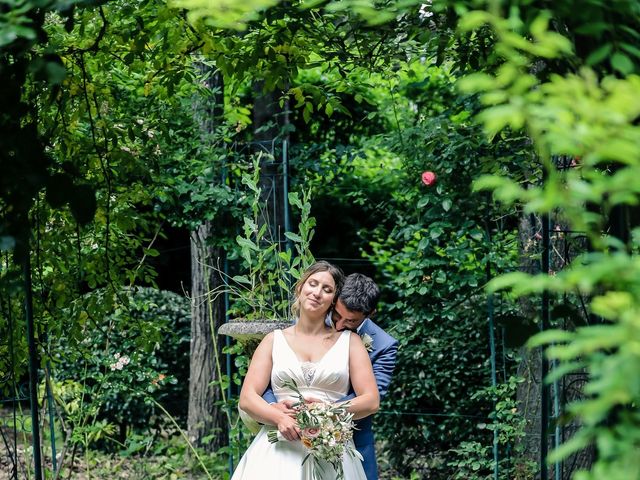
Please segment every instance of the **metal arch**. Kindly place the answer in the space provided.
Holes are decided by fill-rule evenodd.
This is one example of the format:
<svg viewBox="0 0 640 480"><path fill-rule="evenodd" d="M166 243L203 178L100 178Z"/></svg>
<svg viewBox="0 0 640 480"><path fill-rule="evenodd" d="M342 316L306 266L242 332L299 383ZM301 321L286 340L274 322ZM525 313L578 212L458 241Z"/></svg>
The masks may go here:
<svg viewBox="0 0 640 480"><path fill-rule="evenodd" d="M588 377L584 372L575 372L555 381L550 385L542 382L541 394L540 455L540 480L550 479L549 474L547 460L549 449L549 439L553 437L553 447L556 448L564 441L569 430L577 429L576 426L561 425L558 421L564 406L569 401L568 394L571 389L572 385ZM570 246L568 239L570 233L575 238L583 237L586 233L560 229L551 227L552 214L541 215L542 231L542 242L541 271L549 275L556 266L554 262L554 255L560 258L559 268L564 268L571 264ZM548 291L544 291L541 298L541 330L548 329L553 319L551 312L551 299ZM553 166L560 171L566 171L575 167L575 162L572 157L560 156L553 156L552 161ZM553 480L561 480L565 478L565 466L563 461L555 461L553 465ZM552 240L555 233L562 233L563 244L562 254L553 247ZM542 354L541 373L541 379L545 378L549 372L550 364L547 358ZM588 316L582 297L578 295L585 318L588 322ZM553 434L549 431L552 420L555 424ZM546 171L541 181L546 182ZM573 466L568 472L570 476L573 470ZM565 378L572 378L567 383Z"/></svg>
<svg viewBox="0 0 640 480"><path fill-rule="evenodd" d="M285 243L290 247L290 241L284 238L283 232L278 232L281 226L286 232L291 230L288 198L289 186L289 140L277 136L271 139L250 141L234 144L235 154L244 155L257 152L267 154L271 160L261 161L261 166L269 167L270 171L261 171L261 177L263 192L263 199L265 206L263 215L269 226L271 237L281 243ZM281 209L282 224L276 220ZM277 148L281 147L280 153ZM281 158L278 159L278 152Z"/></svg>
<svg viewBox="0 0 640 480"><path fill-rule="evenodd" d="M550 448L556 448L578 428L576 425L564 425L558 421L566 404L570 401L570 392L574 391L573 386L588 377L583 371L565 376L549 385L542 382L540 393L540 416L536 417L540 422L539 461L537 478L544 480L562 480L569 477L575 468L575 465L568 465L561 461L557 461L550 465L546 462ZM581 241L586 238L584 232L561 229L556 225L553 229L554 218L559 212L554 212L535 218L534 223L540 222L541 230L540 271L552 275L552 269L558 270L567 267L576 253L584 251L585 246ZM487 297L487 309L490 333L489 342L491 357L491 384L496 385L496 356L494 314L494 296L490 294ZM549 292L543 292L540 298L541 331L549 329L554 320L552 310L553 303ZM576 166L572 158L562 157L555 157L551 160L558 170L567 170ZM543 354L540 369L541 379L546 377L553 366ZM493 458L495 463L493 475L494 480L498 480L500 474L498 468L500 454L496 451L494 438ZM578 308L588 323L589 319L582 297L577 294ZM559 249L556 242L560 239L564 242ZM485 241L489 242L489 230L488 228ZM491 279L489 270L487 270L487 280ZM542 183L546 182L546 174L542 177ZM502 344L503 354L506 347Z"/></svg>

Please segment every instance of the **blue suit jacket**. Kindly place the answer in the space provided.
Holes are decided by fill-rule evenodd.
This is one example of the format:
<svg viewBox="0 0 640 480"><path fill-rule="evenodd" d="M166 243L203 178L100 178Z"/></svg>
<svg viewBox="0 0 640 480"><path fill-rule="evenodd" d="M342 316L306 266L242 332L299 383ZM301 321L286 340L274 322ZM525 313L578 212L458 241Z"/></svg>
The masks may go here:
<svg viewBox="0 0 640 480"><path fill-rule="evenodd" d="M370 319L366 319L360 327L359 335L368 334L373 339L372 347L369 353L379 393L381 399L387 394L395 365L398 346L398 341L387 333ZM354 435L354 444L363 457L363 466L368 480L378 480L376 457L374 446L374 437L372 429L372 415L356 421ZM269 404L277 401L271 389L269 387L262 396ZM355 397L355 393L351 391L341 400L348 400Z"/></svg>
<svg viewBox="0 0 640 480"><path fill-rule="evenodd" d="M365 319L358 333L362 336L367 333L373 340L372 348L369 353L381 401L387 393L395 366L398 341L387 333L370 319ZM372 415L356 421L356 429L354 433L354 444L363 457L363 466L368 480L378 480L377 465L374 444L374 437L372 429ZM351 392L345 399L355 398L355 393Z"/></svg>

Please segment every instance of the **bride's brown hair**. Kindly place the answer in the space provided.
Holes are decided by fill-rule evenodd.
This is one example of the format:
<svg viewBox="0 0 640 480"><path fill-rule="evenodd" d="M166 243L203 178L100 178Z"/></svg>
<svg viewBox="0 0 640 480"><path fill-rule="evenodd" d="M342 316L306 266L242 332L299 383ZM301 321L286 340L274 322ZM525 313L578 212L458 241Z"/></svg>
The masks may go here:
<svg viewBox="0 0 640 480"><path fill-rule="evenodd" d="M344 282L344 274L340 268L326 261L317 261L305 270L302 274L300 278L296 283L294 287L294 297L291 306L291 311L294 317L298 317L300 310L300 295L302 287L309 278L316 273L325 271L331 274L335 283L335 290L332 302L332 308L335 303Z"/></svg>

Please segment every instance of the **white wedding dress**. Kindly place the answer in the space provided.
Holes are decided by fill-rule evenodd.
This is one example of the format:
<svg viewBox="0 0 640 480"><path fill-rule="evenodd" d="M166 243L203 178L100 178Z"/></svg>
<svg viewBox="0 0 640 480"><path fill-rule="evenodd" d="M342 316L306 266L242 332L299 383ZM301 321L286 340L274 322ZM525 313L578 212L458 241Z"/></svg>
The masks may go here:
<svg viewBox="0 0 640 480"><path fill-rule="evenodd" d="M278 401L286 399L298 400L294 392L282 384L286 381L294 379L302 395L313 397L330 402L337 401L345 396L349 388L349 351L350 331L344 331L336 342L318 363L300 362L286 340L281 330L274 330L272 355L273 365L271 376L271 386ZM233 475L231 480L312 480L310 467L312 462L308 459L303 467L302 462L308 452L299 440L291 442L284 440L271 444L267 437L268 426L263 426L241 459ZM361 461L345 452L342 462L345 480L366 480ZM323 469L322 480L335 480L337 475L333 468L326 462L322 462Z"/></svg>

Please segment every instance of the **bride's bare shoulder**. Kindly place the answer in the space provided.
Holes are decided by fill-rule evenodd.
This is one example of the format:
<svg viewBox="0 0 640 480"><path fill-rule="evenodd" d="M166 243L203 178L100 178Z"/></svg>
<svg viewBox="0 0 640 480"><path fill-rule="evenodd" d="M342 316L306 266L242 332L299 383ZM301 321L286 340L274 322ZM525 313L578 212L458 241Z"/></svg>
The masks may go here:
<svg viewBox="0 0 640 480"><path fill-rule="evenodd" d="M290 326L281 330L282 334L287 338L289 339L293 337L295 333L295 329L294 326Z"/></svg>
<svg viewBox="0 0 640 480"><path fill-rule="evenodd" d="M261 341L259 345L259 347L267 348L271 348L273 344L274 340L274 335L276 334L272 331L267 334Z"/></svg>

